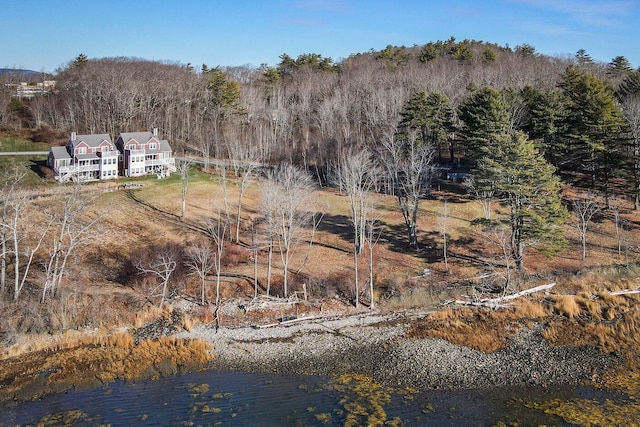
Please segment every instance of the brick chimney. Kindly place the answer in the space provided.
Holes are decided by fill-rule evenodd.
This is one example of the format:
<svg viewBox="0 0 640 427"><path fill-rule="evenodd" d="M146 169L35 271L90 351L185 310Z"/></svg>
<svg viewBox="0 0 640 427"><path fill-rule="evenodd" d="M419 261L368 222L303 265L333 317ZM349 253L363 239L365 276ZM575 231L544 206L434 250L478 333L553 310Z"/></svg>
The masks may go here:
<svg viewBox="0 0 640 427"><path fill-rule="evenodd" d="M74 130L73 132L72 130L71 135L70 137L71 141L75 141L77 136L76 132Z"/></svg>
<svg viewBox="0 0 640 427"><path fill-rule="evenodd" d="M155 127L153 129L153 135L154 137L158 137L158 129L159 128Z"/></svg>

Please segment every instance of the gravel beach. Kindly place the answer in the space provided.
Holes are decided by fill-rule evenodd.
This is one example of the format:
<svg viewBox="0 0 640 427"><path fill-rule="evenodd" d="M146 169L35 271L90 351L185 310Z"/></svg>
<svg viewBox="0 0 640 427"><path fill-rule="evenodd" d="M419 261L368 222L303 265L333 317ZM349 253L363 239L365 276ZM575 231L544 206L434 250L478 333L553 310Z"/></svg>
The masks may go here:
<svg viewBox="0 0 640 427"><path fill-rule="evenodd" d="M547 344L536 329L523 329L512 338L507 348L489 354L438 339L415 339L402 336L416 317L367 313L340 317L317 318L286 325L279 325L267 328L243 327L221 327L217 329L202 325L194 326L190 332L183 331L176 335L182 338L200 338L212 343L214 357L210 369L235 370L258 372L323 375L347 373L360 373L369 375L379 382L391 386L409 386L419 389L479 389L499 386L576 384L595 377L605 369L619 362L617 356L604 354L594 347L552 347Z"/></svg>

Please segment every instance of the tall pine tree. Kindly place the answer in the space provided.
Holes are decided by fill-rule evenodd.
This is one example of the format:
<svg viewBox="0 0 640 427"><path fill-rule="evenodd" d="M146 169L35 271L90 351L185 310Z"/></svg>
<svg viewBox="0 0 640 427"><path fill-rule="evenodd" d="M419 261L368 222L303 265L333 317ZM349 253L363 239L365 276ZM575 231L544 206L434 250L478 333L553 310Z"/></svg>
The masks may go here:
<svg viewBox="0 0 640 427"><path fill-rule="evenodd" d="M429 93L422 91L416 93L404 104L399 125L399 135L401 139L406 137L413 132L417 132L417 142L420 144L425 143L435 146L440 161L442 149L447 145L451 159L453 163L453 145L448 145L449 141L448 136L453 127L452 122L452 112L449 100L446 96L440 93L434 92Z"/></svg>
<svg viewBox="0 0 640 427"><path fill-rule="evenodd" d="M565 109L565 99L563 95L559 90L541 91L531 87L528 87L523 90L523 95L528 111L529 119L524 129L527 133L530 139L535 141L537 147L548 161L556 167L561 167L567 157L567 153L563 149L560 139L566 116Z"/></svg>
<svg viewBox="0 0 640 427"><path fill-rule="evenodd" d="M603 191L606 195L610 194L612 177L620 171L621 157L623 150L623 135L625 123L613 89L609 84L597 78L594 74L571 65L565 71L559 84L567 101L567 113L566 128L563 133L563 138L566 150L571 156L571 165L572 169L587 178L587 185L593 189Z"/></svg>
<svg viewBox="0 0 640 427"><path fill-rule="evenodd" d="M561 202L561 194L562 186L559 178L554 174L555 168L547 162L527 137L521 131L513 134L503 134L496 137L492 146L483 148L483 155L478 161L477 166L474 170L474 176L481 185L490 185L496 194L509 209L508 220L511 239L510 247L511 255L520 270L524 265L525 248L533 246L550 255L564 248L566 242L559 226L566 217L566 211Z"/></svg>
<svg viewBox="0 0 640 427"><path fill-rule="evenodd" d="M496 137L508 132L511 122L509 109L500 92L490 87L485 87L472 93L461 106L459 110L459 115L464 124L463 130L465 154L468 163L473 167L483 154L483 150L487 148L490 150Z"/></svg>

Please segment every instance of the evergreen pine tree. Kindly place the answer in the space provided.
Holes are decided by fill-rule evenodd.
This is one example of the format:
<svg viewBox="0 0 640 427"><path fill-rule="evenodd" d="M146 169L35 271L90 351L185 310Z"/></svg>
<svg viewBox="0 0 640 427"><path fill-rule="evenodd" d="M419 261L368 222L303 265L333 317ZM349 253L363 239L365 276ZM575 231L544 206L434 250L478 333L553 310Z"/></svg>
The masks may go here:
<svg viewBox="0 0 640 427"><path fill-rule="evenodd" d="M495 137L494 144L490 147L482 147L483 154L473 172L475 180L482 186L489 186L503 202L507 204L509 209L508 223L510 228L511 242L510 247L512 257L520 270L524 267L525 247L536 246L545 253L552 254L564 248L566 243L559 227L567 214L561 202L561 192L562 186L559 178L554 174L555 168L547 163L531 141L522 132L516 132L512 135L504 134Z"/></svg>
<svg viewBox="0 0 640 427"><path fill-rule="evenodd" d="M561 81L560 86L567 101L567 113L566 128L563 133L563 138L567 152L571 154L571 165L575 171L588 177L588 184L592 189L604 191L606 196L610 192L611 178L621 164L620 157L623 151L623 142L624 120L613 89L609 84L597 78L594 74L571 65L566 69Z"/></svg>
<svg viewBox="0 0 640 427"><path fill-rule="evenodd" d="M616 56L608 65L609 70L608 70L610 74L617 75L624 75L632 71L633 71L632 67L630 63L626 57L622 56Z"/></svg>
<svg viewBox="0 0 640 427"><path fill-rule="evenodd" d="M548 161L556 167L561 166L567 156L559 139L563 128L566 117L565 108L565 98L559 90L541 91L527 86L523 92L523 96L528 110L529 119L524 129L527 133L529 137L537 143L537 147Z"/></svg>
<svg viewBox="0 0 640 427"><path fill-rule="evenodd" d="M618 88L617 93L619 99L622 99L630 95L640 95L640 71L633 71L628 73L625 78L621 83Z"/></svg>
<svg viewBox="0 0 640 427"><path fill-rule="evenodd" d="M476 91L464 102L459 111L459 115L464 124L463 133L464 137L465 157L471 166L475 165L477 161L482 155L482 149L491 147L496 136L504 134L508 132L510 125L510 114L507 106L500 92L490 87L485 87Z"/></svg>
<svg viewBox="0 0 640 427"><path fill-rule="evenodd" d="M399 125L399 136L404 139L413 132L417 131L417 144L426 143L435 146L439 155L439 159L443 147L448 141L448 134L452 128L452 112L448 98L444 95L439 93L433 92L427 93L423 91L414 94L405 104L400 114L401 118ZM453 157L452 147L450 145L450 155Z"/></svg>

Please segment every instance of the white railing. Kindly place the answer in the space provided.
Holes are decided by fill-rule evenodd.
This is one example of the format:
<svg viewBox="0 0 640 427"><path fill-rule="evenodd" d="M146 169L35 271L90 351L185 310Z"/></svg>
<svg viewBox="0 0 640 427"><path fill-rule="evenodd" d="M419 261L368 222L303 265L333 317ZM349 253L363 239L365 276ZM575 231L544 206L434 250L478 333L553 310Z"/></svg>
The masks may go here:
<svg viewBox="0 0 640 427"><path fill-rule="evenodd" d="M59 174L63 174L73 172L75 169L75 165L67 165L63 166L59 166L53 170Z"/></svg>
<svg viewBox="0 0 640 427"><path fill-rule="evenodd" d="M60 174L83 172L95 171L100 170L100 164L93 164L89 165L77 165L61 166L57 168L57 172Z"/></svg>
<svg viewBox="0 0 640 427"><path fill-rule="evenodd" d="M167 168L170 172L176 172L177 170L176 166L175 165L175 159L173 158L168 158L163 160L163 166Z"/></svg>

